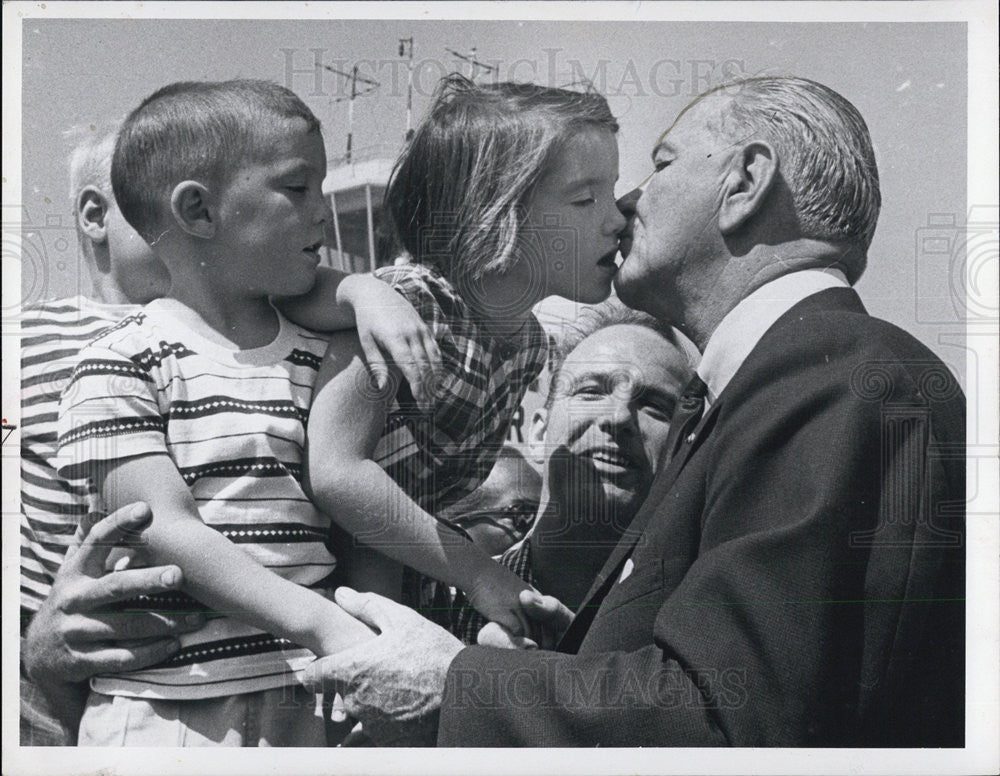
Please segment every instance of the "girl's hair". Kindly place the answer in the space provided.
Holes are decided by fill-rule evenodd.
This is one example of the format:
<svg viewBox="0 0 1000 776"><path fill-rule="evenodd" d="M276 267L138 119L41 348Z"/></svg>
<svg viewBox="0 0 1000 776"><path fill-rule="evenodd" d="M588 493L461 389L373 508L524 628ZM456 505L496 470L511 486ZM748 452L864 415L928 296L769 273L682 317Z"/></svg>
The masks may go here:
<svg viewBox="0 0 1000 776"><path fill-rule="evenodd" d="M595 127L615 133L619 127L604 97L592 91L583 92L512 82L481 85L455 73L441 80L428 115L395 165L384 200L397 250L406 250L415 261L436 265L447 277L477 280L490 271L503 271L516 263L518 237L524 222L526 200L561 146L578 131Z"/></svg>

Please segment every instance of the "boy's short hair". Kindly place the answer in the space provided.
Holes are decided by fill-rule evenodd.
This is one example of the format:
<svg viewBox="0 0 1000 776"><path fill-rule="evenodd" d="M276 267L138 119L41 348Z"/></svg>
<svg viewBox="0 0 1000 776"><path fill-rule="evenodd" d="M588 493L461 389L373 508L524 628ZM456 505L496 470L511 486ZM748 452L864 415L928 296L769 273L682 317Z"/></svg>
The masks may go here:
<svg viewBox="0 0 1000 776"><path fill-rule="evenodd" d="M277 84L260 80L241 79L221 82L177 82L162 88L150 96L126 118L119 133L112 164L111 179L118 205L126 220L148 241L161 229L162 208L174 186L184 180L191 179L223 185L242 162L255 159L267 151L267 140L283 129L282 122L298 118L305 120L309 130L319 130L320 122L304 102L290 90Z"/></svg>
<svg viewBox="0 0 1000 776"><path fill-rule="evenodd" d="M593 127L615 133L619 127L604 97L593 91L580 91L517 83L477 84L459 74L442 78L429 111L393 170L385 200L397 249L407 251L414 260L434 264L448 277L477 280L487 272L506 270L517 261L518 238L524 224L526 200L549 164L565 142L577 132Z"/></svg>

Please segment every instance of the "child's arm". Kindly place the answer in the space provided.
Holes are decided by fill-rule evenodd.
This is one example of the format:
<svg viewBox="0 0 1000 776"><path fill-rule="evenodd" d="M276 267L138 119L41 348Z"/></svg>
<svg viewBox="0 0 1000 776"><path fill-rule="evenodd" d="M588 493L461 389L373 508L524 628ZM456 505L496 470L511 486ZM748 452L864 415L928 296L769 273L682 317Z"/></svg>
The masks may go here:
<svg viewBox="0 0 1000 776"><path fill-rule="evenodd" d="M383 431L394 392L374 388L359 345L353 334L333 334L318 377L308 423L305 485L318 508L351 533L385 554L429 576L462 589L479 612L518 634L529 631L517 595L528 585L454 530L442 525L423 509L371 458Z"/></svg>
<svg viewBox="0 0 1000 776"><path fill-rule="evenodd" d="M432 332L406 299L389 285L368 274L348 274L325 267L319 267L316 284L310 292L301 296L273 300L282 312L295 323L313 330L327 332L356 328L362 349L369 364L393 363L401 370L415 398L422 403L431 400L424 388L432 374L440 368L441 356Z"/></svg>
<svg viewBox="0 0 1000 776"><path fill-rule="evenodd" d="M214 610L306 647L318 655L330 654L373 637L374 633L331 601L266 569L218 532L201 522L195 501L171 459L165 455L149 455L125 460L112 465L104 481L102 493L111 510L135 501L145 501L151 508L154 519L143 534L154 562L158 564L174 563L183 570L183 589Z"/></svg>

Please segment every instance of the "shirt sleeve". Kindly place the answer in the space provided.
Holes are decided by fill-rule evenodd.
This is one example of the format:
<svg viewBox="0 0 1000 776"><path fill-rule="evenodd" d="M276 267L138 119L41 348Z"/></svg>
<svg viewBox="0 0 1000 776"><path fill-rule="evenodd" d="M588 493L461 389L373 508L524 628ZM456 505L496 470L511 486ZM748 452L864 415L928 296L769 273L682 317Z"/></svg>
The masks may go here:
<svg viewBox="0 0 1000 776"><path fill-rule="evenodd" d="M151 454L167 454L166 435L166 418L160 413L153 379L147 370L127 357L107 347L92 345L81 351L81 357L61 397L58 428L59 450L57 467L60 475L70 478L94 477L103 464Z"/></svg>

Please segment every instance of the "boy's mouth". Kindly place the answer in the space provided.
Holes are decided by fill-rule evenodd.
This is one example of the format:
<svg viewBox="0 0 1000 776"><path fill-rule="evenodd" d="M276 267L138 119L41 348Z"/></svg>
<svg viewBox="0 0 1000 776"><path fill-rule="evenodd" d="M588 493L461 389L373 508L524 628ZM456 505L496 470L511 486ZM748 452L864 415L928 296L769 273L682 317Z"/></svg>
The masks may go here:
<svg viewBox="0 0 1000 776"><path fill-rule="evenodd" d="M303 249L305 252L316 255L318 257L319 250L323 244L323 240L321 240Z"/></svg>

